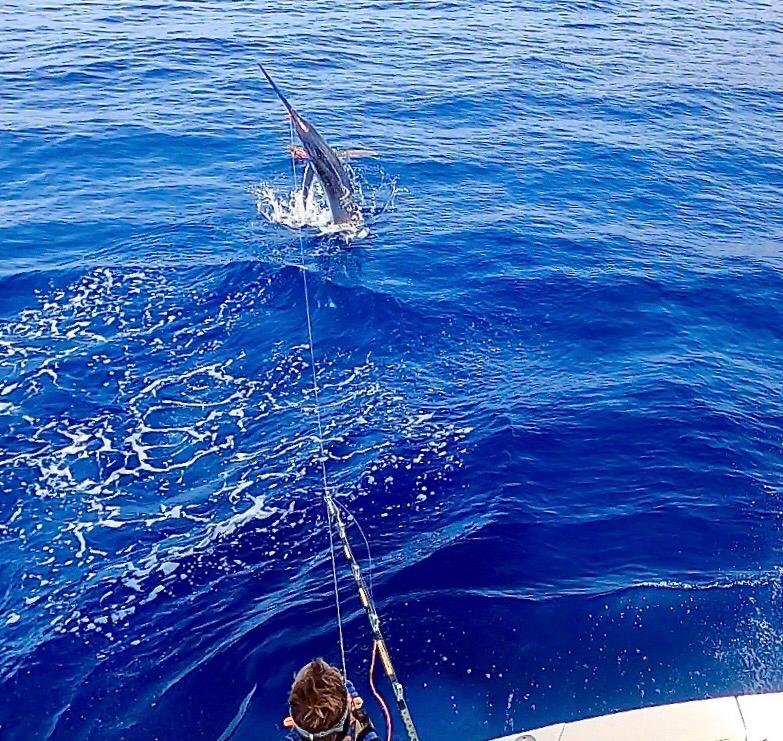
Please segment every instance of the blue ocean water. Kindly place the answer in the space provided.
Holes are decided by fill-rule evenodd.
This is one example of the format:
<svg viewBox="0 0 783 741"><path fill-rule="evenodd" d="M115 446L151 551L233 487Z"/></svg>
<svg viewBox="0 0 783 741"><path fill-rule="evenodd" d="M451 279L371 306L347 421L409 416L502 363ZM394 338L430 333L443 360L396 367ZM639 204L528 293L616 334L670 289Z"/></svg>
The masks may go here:
<svg viewBox="0 0 783 741"><path fill-rule="evenodd" d="M363 0L144 2L6 0L0 10L0 730L3 739L217 739L234 722L233 739L277 738L293 671L317 654L339 662L316 436L299 253L300 234L306 251L329 480L371 543L374 594L423 739L478 738L619 709L742 691L783 689L783 457L783 21L773 1L540 2ZM260 190L285 201L291 188L287 119L256 68L264 61L298 107L335 146L372 148L379 157L353 163L368 212L368 237L351 242L269 221ZM343 564L338 561L350 676L366 695L370 634ZM370 569L359 532L350 526L354 548Z"/></svg>

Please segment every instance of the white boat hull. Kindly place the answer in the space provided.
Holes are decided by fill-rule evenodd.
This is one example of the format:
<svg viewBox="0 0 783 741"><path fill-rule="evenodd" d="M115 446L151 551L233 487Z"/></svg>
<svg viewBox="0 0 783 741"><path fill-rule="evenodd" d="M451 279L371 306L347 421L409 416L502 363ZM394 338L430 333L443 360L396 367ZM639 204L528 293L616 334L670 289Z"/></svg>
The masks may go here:
<svg viewBox="0 0 783 741"><path fill-rule="evenodd" d="M647 741L769 741L783 741L783 692L727 697L679 703L622 712L566 723L561 723L507 736L493 741Z"/></svg>

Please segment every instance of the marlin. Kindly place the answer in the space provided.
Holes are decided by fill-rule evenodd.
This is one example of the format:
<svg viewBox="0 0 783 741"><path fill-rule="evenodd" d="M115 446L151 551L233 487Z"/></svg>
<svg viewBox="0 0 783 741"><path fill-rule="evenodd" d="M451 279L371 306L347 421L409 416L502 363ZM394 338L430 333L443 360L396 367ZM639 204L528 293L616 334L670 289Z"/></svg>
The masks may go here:
<svg viewBox="0 0 783 741"><path fill-rule="evenodd" d="M287 110L304 150L300 152L297 148L292 148L292 154L306 161L302 186L303 200L306 204L314 177L318 178L324 193L335 225L356 224L362 220L361 210L354 200L353 187L341 160L349 157L375 154L366 150L348 150L339 153L330 147L313 126L296 111L272 79L263 66L259 64L261 71Z"/></svg>

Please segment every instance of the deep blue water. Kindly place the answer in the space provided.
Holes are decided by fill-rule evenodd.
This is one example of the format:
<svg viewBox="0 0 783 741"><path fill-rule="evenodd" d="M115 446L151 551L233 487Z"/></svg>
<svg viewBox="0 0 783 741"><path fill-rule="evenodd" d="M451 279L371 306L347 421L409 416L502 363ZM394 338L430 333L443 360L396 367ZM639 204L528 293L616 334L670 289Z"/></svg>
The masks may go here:
<svg viewBox="0 0 783 741"><path fill-rule="evenodd" d="M3 739L218 739L253 686L257 687L233 739L276 739L292 673L315 654L339 661L319 472L299 254L299 233L306 251L330 480L372 544L374 592L423 739L471 739L617 709L742 691L783 689L783 307L783 22L774 1L656 0L649 2L361 2L6 2L0 10L0 730ZM254 65L261 60L332 144L374 148L379 157L354 163L368 209L369 236L351 243L269 222L255 207L259 185L285 197L291 188L287 119ZM366 621L340 561L350 673L364 694L370 643ZM351 527L353 546L367 564L359 533Z"/></svg>

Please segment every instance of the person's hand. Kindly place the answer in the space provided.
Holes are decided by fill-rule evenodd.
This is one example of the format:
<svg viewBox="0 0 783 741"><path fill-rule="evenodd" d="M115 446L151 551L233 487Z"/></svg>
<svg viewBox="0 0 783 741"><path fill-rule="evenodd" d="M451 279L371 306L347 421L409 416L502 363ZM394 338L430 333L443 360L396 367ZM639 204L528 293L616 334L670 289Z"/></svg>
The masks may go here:
<svg viewBox="0 0 783 741"><path fill-rule="evenodd" d="M362 698L357 695L352 697L351 702L351 713L357 725L357 729L359 733L371 725L368 714L364 708L364 703Z"/></svg>

